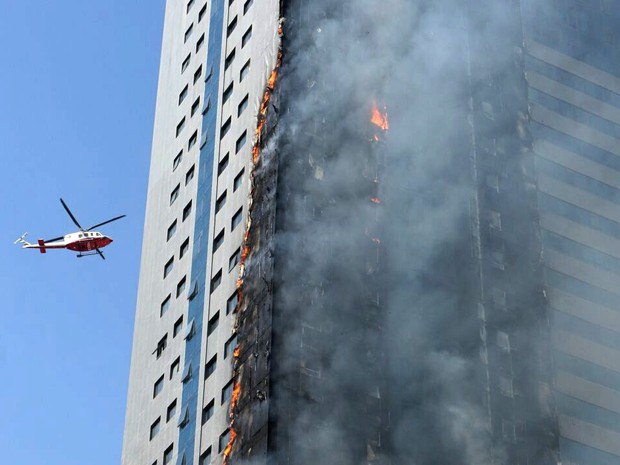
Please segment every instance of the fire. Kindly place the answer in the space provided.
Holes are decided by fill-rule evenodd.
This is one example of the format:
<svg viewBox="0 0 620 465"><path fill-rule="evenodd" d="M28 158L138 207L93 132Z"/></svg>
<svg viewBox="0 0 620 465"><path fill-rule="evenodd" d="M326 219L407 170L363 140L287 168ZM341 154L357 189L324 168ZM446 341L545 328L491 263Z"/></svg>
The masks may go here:
<svg viewBox="0 0 620 465"><path fill-rule="evenodd" d="M373 197L369 200L372 200L370 201L376 204L380 204L381 202L381 200L377 197Z"/></svg>
<svg viewBox="0 0 620 465"><path fill-rule="evenodd" d="M255 140L252 149L252 160L255 167L260 157L261 136L267 117L268 105L278 76L278 72L282 62L282 52L279 50L276 64L274 69L270 74L257 117L257 126L255 130ZM243 299L243 280L245 272L245 264L250 252L249 237L251 226L251 214L250 214L246 226L243 241L243 249L241 254L240 263L239 276L236 283L237 287L238 297L236 311L241 307ZM234 386L231 398L230 415L231 420L230 427L230 436L229 441L224 451L224 465L228 463L233 447L237 435L234 429L234 422L235 410L241 391L240 381L237 379ZM233 352L233 356L236 360L240 355L240 346L238 345ZM250 195L250 212L252 211L253 186ZM282 34L281 26L282 20L277 34ZM252 181L254 174L254 167L251 174Z"/></svg>
<svg viewBox="0 0 620 465"><path fill-rule="evenodd" d="M224 454L225 460L227 460L231 453L234 441L235 441L237 435L235 431L231 425L230 432L230 438L228 443L225 449L224 450Z"/></svg>
<svg viewBox="0 0 620 465"><path fill-rule="evenodd" d="M237 404L240 393L240 383L236 382L233 389L231 401L231 413L233 412Z"/></svg>
<svg viewBox="0 0 620 465"><path fill-rule="evenodd" d="M382 113L379 109L376 102L373 102L371 122L377 126L384 131L386 131L389 129L388 120L387 110L384 106Z"/></svg>

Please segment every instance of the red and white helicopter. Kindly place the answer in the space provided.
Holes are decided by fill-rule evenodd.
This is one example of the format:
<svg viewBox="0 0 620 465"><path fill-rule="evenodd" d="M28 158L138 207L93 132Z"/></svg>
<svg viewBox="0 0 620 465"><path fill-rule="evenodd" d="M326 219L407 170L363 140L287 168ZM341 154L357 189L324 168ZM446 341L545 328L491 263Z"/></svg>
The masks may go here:
<svg viewBox="0 0 620 465"><path fill-rule="evenodd" d="M78 222L62 198L59 200L74 223L79 229L79 231L48 240L39 239L37 244L32 244L24 240L28 233L25 233L15 241L15 244L19 243L23 244L23 248L38 249L42 253L46 253L47 249L66 249L78 252L77 258L98 254L102 259L106 259L100 249L110 244L112 240L110 237L96 231L92 231L93 229L104 225L125 217L126 215L118 216L85 229Z"/></svg>

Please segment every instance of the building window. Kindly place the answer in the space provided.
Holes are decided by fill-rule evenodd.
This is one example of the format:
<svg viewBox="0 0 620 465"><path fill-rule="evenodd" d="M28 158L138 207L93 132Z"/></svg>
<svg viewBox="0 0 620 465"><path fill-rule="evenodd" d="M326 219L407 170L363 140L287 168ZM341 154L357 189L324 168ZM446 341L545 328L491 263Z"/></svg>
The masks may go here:
<svg viewBox="0 0 620 465"><path fill-rule="evenodd" d="M174 220L167 230L167 241L169 241L174 235L176 231L177 225L177 220Z"/></svg>
<svg viewBox="0 0 620 465"><path fill-rule="evenodd" d="M215 315L209 320L208 325L207 332L207 336L210 336L215 330L218 326L219 324L219 311L215 313Z"/></svg>
<svg viewBox="0 0 620 465"><path fill-rule="evenodd" d="M188 141L188 150L190 150L196 143L198 139L198 133L196 130L192 135Z"/></svg>
<svg viewBox="0 0 620 465"><path fill-rule="evenodd" d="M219 161L218 168L218 176L222 174L228 165L229 161L229 155L228 153Z"/></svg>
<svg viewBox="0 0 620 465"><path fill-rule="evenodd" d="M184 35L184 42L185 44L191 35L193 31L193 22L186 31Z"/></svg>
<svg viewBox="0 0 620 465"><path fill-rule="evenodd" d="M152 440L158 433L160 429L161 419L159 416L151 426L150 429L150 433L149 440Z"/></svg>
<svg viewBox="0 0 620 465"><path fill-rule="evenodd" d="M199 12L198 17L198 22L200 22L203 18L206 12L207 4L205 3Z"/></svg>
<svg viewBox="0 0 620 465"><path fill-rule="evenodd" d="M489 291L489 295L494 305L498 308L506 310L507 305L507 298L506 293L504 290L497 288L491 288Z"/></svg>
<svg viewBox="0 0 620 465"><path fill-rule="evenodd" d="M234 47L233 49L228 55L225 60L225 70L226 70L230 67L234 60L236 52L236 50Z"/></svg>
<svg viewBox="0 0 620 465"><path fill-rule="evenodd" d="M189 248L189 237L187 237L180 247L179 255L179 259L183 258L184 255L188 252Z"/></svg>
<svg viewBox="0 0 620 465"><path fill-rule="evenodd" d="M213 75L213 63L209 68L207 75L205 77L205 83L207 83Z"/></svg>
<svg viewBox="0 0 620 465"><path fill-rule="evenodd" d="M216 237L213 242L213 253L218 250L224 241L224 237L225 231L223 228L218 235Z"/></svg>
<svg viewBox="0 0 620 465"><path fill-rule="evenodd" d="M222 125L220 133L220 137L221 139L229 132L231 125L231 117L229 117L223 125Z"/></svg>
<svg viewBox="0 0 620 465"><path fill-rule="evenodd" d="M176 399L167 407L166 418L166 422L168 422L175 416L176 412L177 401Z"/></svg>
<svg viewBox="0 0 620 465"><path fill-rule="evenodd" d="M231 37L230 36L235 29L237 25L237 16L235 16L229 24L227 28L227 37Z"/></svg>
<svg viewBox="0 0 620 465"><path fill-rule="evenodd" d="M186 185L193 179L195 170L195 165L192 165L192 166L188 171L186 174L185 179L185 185Z"/></svg>
<svg viewBox="0 0 620 465"><path fill-rule="evenodd" d="M226 189L216 201L215 206L215 213L217 213L222 209L226 202L227 196L227 191Z"/></svg>
<svg viewBox="0 0 620 465"><path fill-rule="evenodd" d="M231 231L232 231L241 223L243 215L243 209L241 206L238 211L234 214L231 220Z"/></svg>
<svg viewBox="0 0 620 465"><path fill-rule="evenodd" d="M249 94L246 94L242 101L239 103L238 108L238 112L237 110L238 117L242 114L247 107L248 106L249 98Z"/></svg>
<svg viewBox="0 0 620 465"><path fill-rule="evenodd" d="M211 448L209 447L205 452L200 455L199 461L199 465L209 465L211 461Z"/></svg>
<svg viewBox="0 0 620 465"><path fill-rule="evenodd" d="M178 319L175 323L173 329L173 338L177 336L178 335L182 328L183 322L183 316L182 316L178 318Z"/></svg>
<svg viewBox="0 0 620 465"><path fill-rule="evenodd" d="M217 355L214 355L205 366L205 374L204 376L205 380L215 371L217 364Z"/></svg>
<svg viewBox="0 0 620 465"><path fill-rule="evenodd" d="M188 324L185 332L184 339L186 340L190 340L195 334L195 321L193 318Z"/></svg>
<svg viewBox="0 0 620 465"><path fill-rule="evenodd" d="M198 111L200 104L200 97L198 97L192 105L191 107L191 111L190 115L193 116Z"/></svg>
<svg viewBox="0 0 620 465"><path fill-rule="evenodd" d="M191 199L185 207L184 207L182 215L182 221L184 221L188 218L191 213L192 207L192 203Z"/></svg>
<svg viewBox="0 0 620 465"><path fill-rule="evenodd" d="M250 65L251 61L249 58L248 60L241 69L240 72L239 81L241 82L246 77L250 70Z"/></svg>
<svg viewBox="0 0 620 465"><path fill-rule="evenodd" d="M235 191L242 185L244 176L244 168L242 168L235 178L233 184L233 192Z"/></svg>
<svg viewBox="0 0 620 465"><path fill-rule="evenodd" d="M182 73L186 70L190 63L191 56L191 52L185 59L182 63L181 72Z"/></svg>
<svg viewBox="0 0 620 465"><path fill-rule="evenodd" d="M174 375L175 374L179 372L180 368L180 357L177 357L173 362L171 365L170 369L169 378L172 379Z"/></svg>
<svg viewBox="0 0 620 465"><path fill-rule="evenodd" d="M245 144L247 139L247 130L243 132L241 136L237 139L235 149L237 154Z"/></svg>
<svg viewBox="0 0 620 465"><path fill-rule="evenodd" d="M189 0L188 4L187 2L186 13L188 13L192 7L194 3L194 0Z"/></svg>
<svg viewBox="0 0 620 465"><path fill-rule="evenodd" d="M193 82L194 84L199 80L202 75L202 64L195 72L193 78Z"/></svg>
<svg viewBox="0 0 620 465"><path fill-rule="evenodd" d="M501 214L498 212L494 211L490 211L489 214L489 226L494 229L502 231Z"/></svg>
<svg viewBox="0 0 620 465"><path fill-rule="evenodd" d="M499 386L501 394L508 397L513 397L514 394L513 389L513 384L512 379L500 375L499 378Z"/></svg>
<svg viewBox="0 0 620 465"><path fill-rule="evenodd" d="M229 259L229 272L240 262L241 252L241 248L239 247L231 256Z"/></svg>
<svg viewBox="0 0 620 465"><path fill-rule="evenodd" d="M498 331L497 334L497 345L505 352L510 352L510 341L509 336L506 332Z"/></svg>
<svg viewBox="0 0 620 465"><path fill-rule="evenodd" d="M203 426L213 415L214 411L214 399L212 399L207 406L204 407L202 411L202 415L201 422Z"/></svg>
<svg viewBox="0 0 620 465"><path fill-rule="evenodd" d="M242 48L247 44L250 39L252 35L252 27L250 24L250 26L247 30L242 37Z"/></svg>
<svg viewBox="0 0 620 465"><path fill-rule="evenodd" d="M186 276L184 276L179 282L177 285L176 292L176 297L178 298L182 293L185 289L186 285Z"/></svg>
<svg viewBox="0 0 620 465"><path fill-rule="evenodd" d="M205 101L201 114L204 116L209 110L211 106L211 99L209 95Z"/></svg>
<svg viewBox="0 0 620 465"><path fill-rule="evenodd" d="M173 190L170 195L170 205L171 205L175 202L178 197L180 190L180 184L178 184Z"/></svg>
<svg viewBox="0 0 620 465"><path fill-rule="evenodd" d="M192 369L191 360L185 367L183 372L182 374L181 381L184 383L188 381L192 378Z"/></svg>
<svg viewBox="0 0 620 465"><path fill-rule="evenodd" d="M223 404L231 398L234 387L234 380L230 380L222 389L221 394L221 404Z"/></svg>
<svg viewBox="0 0 620 465"><path fill-rule="evenodd" d="M239 296L237 291L235 291L227 301L226 312L227 315L235 311L236 307L237 307L238 301Z"/></svg>
<svg viewBox="0 0 620 465"><path fill-rule="evenodd" d="M183 151L181 150L174 159L173 162L173 172L175 171L180 164L182 160L182 155Z"/></svg>
<svg viewBox="0 0 620 465"><path fill-rule="evenodd" d="M201 139L199 148L201 151L208 141L208 132L204 132L201 137Z"/></svg>
<svg viewBox="0 0 620 465"><path fill-rule="evenodd" d="M237 334L235 334L229 338L226 342L224 346L224 358L227 358L234 350L237 346Z"/></svg>
<svg viewBox="0 0 620 465"><path fill-rule="evenodd" d="M171 463L172 461L174 445L170 443L170 446L164 451L163 458L163 465L167 465Z"/></svg>
<svg viewBox="0 0 620 465"><path fill-rule="evenodd" d="M176 136L178 137L184 128L185 124L185 117L183 117L176 127Z"/></svg>
<svg viewBox="0 0 620 465"><path fill-rule="evenodd" d="M254 0L246 0L245 4L244 5L244 14L246 14L249 9L252 5Z"/></svg>
<svg viewBox="0 0 620 465"><path fill-rule="evenodd" d="M170 293L162 303L160 307L160 317L161 317L169 310L170 306L171 298L171 296Z"/></svg>
<svg viewBox="0 0 620 465"><path fill-rule="evenodd" d="M165 278L169 275L173 268L174 258L175 257L171 257L169 261L165 264L164 269L164 278Z"/></svg>
<svg viewBox="0 0 620 465"><path fill-rule="evenodd" d="M499 192L499 177L496 175L492 174L488 174L485 179L486 183L487 186L496 192Z"/></svg>
<svg viewBox="0 0 620 465"><path fill-rule="evenodd" d="M155 382L153 390L153 398L157 397L158 394L163 390L164 382L164 375L160 375L162 376Z"/></svg>
<svg viewBox="0 0 620 465"><path fill-rule="evenodd" d="M160 357L167 346L167 332L160 340L157 345L155 351L157 358L161 358Z"/></svg>
<svg viewBox="0 0 620 465"><path fill-rule="evenodd" d="M230 84L223 93L223 99L222 97L223 102L221 103L225 104L228 101L231 96L233 92L234 82L231 82Z"/></svg>
<svg viewBox="0 0 620 465"><path fill-rule="evenodd" d="M188 85L186 85L183 89L179 95L178 102L179 105L183 102L186 97L188 93Z"/></svg>
<svg viewBox="0 0 620 465"><path fill-rule="evenodd" d="M227 428L224 432L220 435L218 443L218 452L221 453L227 446L230 440L230 429Z"/></svg>
<svg viewBox="0 0 620 465"><path fill-rule="evenodd" d="M200 37L196 43L196 53L200 52L199 51L202 47L204 43L205 37L204 32Z"/></svg>
<svg viewBox="0 0 620 465"><path fill-rule="evenodd" d="M212 293L218 288L221 283L222 279L222 270L220 269L214 276L211 280L210 292Z"/></svg>

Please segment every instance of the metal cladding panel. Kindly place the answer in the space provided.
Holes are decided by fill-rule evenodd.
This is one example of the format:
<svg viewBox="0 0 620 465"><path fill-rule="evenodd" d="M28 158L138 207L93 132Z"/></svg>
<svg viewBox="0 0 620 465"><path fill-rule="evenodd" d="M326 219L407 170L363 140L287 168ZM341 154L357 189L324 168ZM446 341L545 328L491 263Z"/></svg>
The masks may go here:
<svg viewBox="0 0 620 465"><path fill-rule="evenodd" d="M551 326L554 335L553 348L556 368L554 388L560 420L560 451L563 463L606 465L620 461L616 437L617 413L620 409L620 386L617 382L617 369L610 361L617 358L620 319L617 315L618 302L617 283L620 276L619 218L617 214L620 192L617 184L620 168L617 158L620 139L620 78L616 49L620 17L612 6L603 1L588 5L575 1L541 6L538 1L522 0L526 49L525 64L528 80L540 207L548 303L554 309Z"/></svg>

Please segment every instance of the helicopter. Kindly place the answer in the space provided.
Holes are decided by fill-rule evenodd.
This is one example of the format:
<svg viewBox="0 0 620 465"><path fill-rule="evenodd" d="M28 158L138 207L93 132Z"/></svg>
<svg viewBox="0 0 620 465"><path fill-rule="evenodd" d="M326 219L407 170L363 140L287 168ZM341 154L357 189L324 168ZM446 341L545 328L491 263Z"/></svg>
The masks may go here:
<svg viewBox="0 0 620 465"><path fill-rule="evenodd" d="M79 231L67 234L62 236L47 240L39 239L36 244L32 244L26 241L27 231L13 243L19 243L24 244L22 248L35 249L39 249L40 253L46 253L48 249L66 249L78 252L77 258L94 255L98 255L105 260L105 257L100 249L110 244L113 240L108 236L96 231L91 231L94 229L125 217L127 215L121 215L87 228L82 227L62 198L59 199L61 203L73 222L79 229Z"/></svg>

